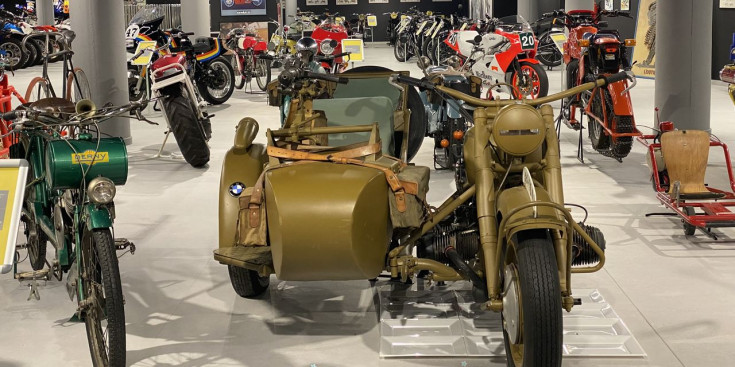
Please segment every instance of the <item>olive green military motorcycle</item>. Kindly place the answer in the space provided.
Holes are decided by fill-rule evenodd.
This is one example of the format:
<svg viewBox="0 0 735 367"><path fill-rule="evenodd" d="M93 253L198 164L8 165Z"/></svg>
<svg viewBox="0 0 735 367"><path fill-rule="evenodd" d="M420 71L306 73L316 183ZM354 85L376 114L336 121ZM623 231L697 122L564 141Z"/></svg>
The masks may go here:
<svg viewBox="0 0 735 367"><path fill-rule="evenodd" d="M421 271L431 281L470 281L485 308L502 314L506 351L510 366L560 366L562 353L562 309L571 310L575 303L571 289L571 273L595 272L604 266L604 240L598 229L576 223L564 205L559 149L552 108L546 103L624 79L626 74L619 74L536 100L482 100L442 86L390 72L365 75L340 74L341 78L309 73L300 69L286 69L279 77L279 92L292 95L292 106L282 129L266 131L266 145L252 143L258 131L257 121L246 117L237 125L234 147L226 154L220 183L219 246L213 258L227 266L235 292L243 297L255 297L267 289L271 273L283 280L344 280L371 279L386 271L395 281L407 281ZM445 98L453 98L477 107L467 121L475 122L464 138L464 164L468 181L436 209L425 202L430 170L390 156L398 123L406 136L408 125L399 121L412 111L397 111L395 101L385 95L388 87L402 95L415 86ZM338 98L345 82L352 90L371 91L369 96ZM317 99L313 97L331 93L333 99Z"/></svg>

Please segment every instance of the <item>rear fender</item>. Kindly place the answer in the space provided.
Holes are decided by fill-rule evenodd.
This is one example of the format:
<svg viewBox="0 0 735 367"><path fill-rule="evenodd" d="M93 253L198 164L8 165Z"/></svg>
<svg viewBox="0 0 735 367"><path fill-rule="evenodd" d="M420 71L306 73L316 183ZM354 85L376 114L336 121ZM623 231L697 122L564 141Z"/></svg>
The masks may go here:
<svg viewBox="0 0 735 367"><path fill-rule="evenodd" d="M219 248L228 248L234 246L235 242L237 223L239 212L239 190L253 186L256 182L268 160L264 144L252 144L250 137L257 134L257 121L247 118L238 123L235 136L235 144L226 154L222 168L219 193Z"/></svg>
<svg viewBox="0 0 735 367"><path fill-rule="evenodd" d="M614 111L617 116L633 116L633 110L629 92L623 93L623 92L628 86L627 80L613 83L607 85L607 87L612 99Z"/></svg>

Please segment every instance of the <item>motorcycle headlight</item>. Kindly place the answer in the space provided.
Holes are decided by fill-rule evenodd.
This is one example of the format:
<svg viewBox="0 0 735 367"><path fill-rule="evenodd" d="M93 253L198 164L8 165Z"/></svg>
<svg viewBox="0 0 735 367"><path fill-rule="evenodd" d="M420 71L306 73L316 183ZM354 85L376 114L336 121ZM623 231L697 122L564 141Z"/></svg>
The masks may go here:
<svg viewBox="0 0 735 367"><path fill-rule="evenodd" d="M98 204L106 204L110 203L114 199L116 192L116 188L113 182L109 179L105 177L97 177L90 181L87 192L91 202Z"/></svg>
<svg viewBox="0 0 735 367"><path fill-rule="evenodd" d="M330 55L334 52L335 46L333 46L333 41L330 39L326 39L321 42L320 47L320 51L325 55Z"/></svg>

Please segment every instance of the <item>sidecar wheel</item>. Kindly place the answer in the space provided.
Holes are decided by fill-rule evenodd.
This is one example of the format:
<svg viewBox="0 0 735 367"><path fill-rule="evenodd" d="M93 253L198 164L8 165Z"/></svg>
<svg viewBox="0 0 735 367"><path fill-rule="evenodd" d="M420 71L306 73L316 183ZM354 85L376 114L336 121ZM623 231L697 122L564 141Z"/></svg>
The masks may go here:
<svg viewBox="0 0 735 367"><path fill-rule="evenodd" d="M507 365L513 367L529 367L533 366L560 367L562 359L562 313L558 272L553 244L546 231L525 231L518 234L518 244L515 248L509 247L506 253L503 272L503 302L502 323L505 349L507 358Z"/></svg>
<svg viewBox="0 0 735 367"><path fill-rule="evenodd" d="M255 297L263 293L268 288L269 282L269 277L262 277L255 271L250 270L230 265L228 265L228 270L231 283L236 293L240 296L246 298L250 298Z"/></svg>
<svg viewBox="0 0 735 367"><path fill-rule="evenodd" d="M692 236L694 235L696 231L696 227L688 223L682 219L683 226L685 235L688 236ZM683 208L686 215L691 217L691 216L695 215L695 211L693 207L687 206L683 207Z"/></svg>

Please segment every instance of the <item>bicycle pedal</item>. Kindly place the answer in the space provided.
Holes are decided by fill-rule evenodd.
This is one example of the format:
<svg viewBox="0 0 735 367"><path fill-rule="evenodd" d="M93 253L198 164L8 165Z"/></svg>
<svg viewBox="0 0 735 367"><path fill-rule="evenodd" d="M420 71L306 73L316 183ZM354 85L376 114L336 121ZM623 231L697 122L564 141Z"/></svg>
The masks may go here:
<svg viewBox="0 0 735 367"><path fill-rule="evenodd" d="M125 238L115 238L115 246L117 251L119 251L124 250L129 248L131 254L134 254L136 247L132 242Z"/></svg>

